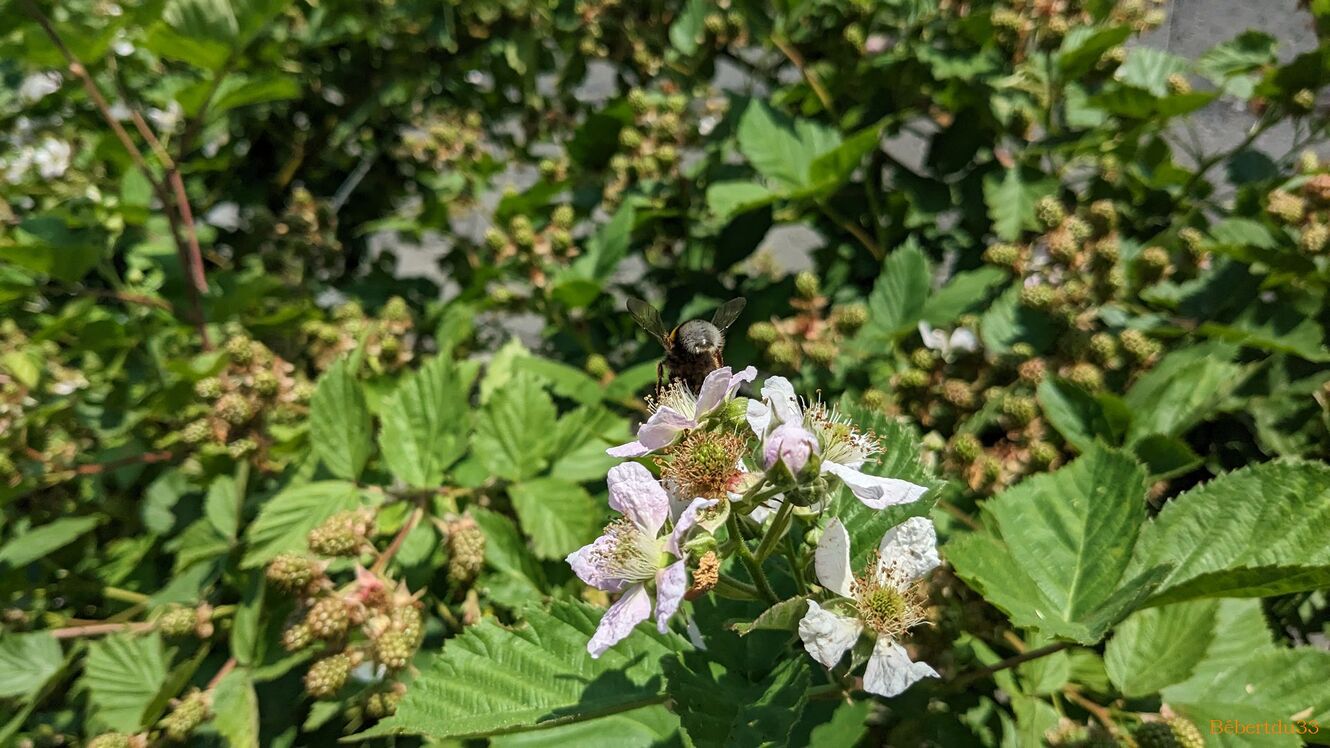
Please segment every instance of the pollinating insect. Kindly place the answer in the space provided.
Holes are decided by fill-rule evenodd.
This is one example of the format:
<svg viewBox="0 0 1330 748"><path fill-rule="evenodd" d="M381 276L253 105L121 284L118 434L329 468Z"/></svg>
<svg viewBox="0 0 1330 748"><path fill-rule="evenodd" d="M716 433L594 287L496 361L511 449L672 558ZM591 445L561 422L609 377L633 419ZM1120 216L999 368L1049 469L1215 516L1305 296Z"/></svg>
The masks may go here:
<svg viewBox="0 0 1330 748"><path fill-rule="evenodd" d="M627 303L628 309L638 324L661 343L666 355L657 368L657 392L664 386L664 370L669 369L669 381L681 380L694 392L699 391L703 381L709 373L723 366L724 332L731 326L745 306L746 300L740 297L727 301L718 308L710 321L695 319L684 322L667 332L657 309L641 299L629 298Z"/></svg>

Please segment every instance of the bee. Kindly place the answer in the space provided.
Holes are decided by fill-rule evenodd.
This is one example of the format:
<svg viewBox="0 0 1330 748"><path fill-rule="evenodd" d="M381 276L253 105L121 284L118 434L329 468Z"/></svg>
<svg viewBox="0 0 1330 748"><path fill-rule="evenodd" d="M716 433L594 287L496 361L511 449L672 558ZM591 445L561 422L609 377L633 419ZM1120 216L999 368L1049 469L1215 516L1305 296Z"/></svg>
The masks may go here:
<svg viewBox="0 0 1330 748"><path fill-rule="evenodd" d="M718 308L710 321L695 319L687 321L666 332L659 312L644 300L629 297L627 304L628 310L639 325L659 341L665 349L665 356L657 366L657 393L664 386L664 371L668 366L670 381L681 380L694 392L698 392L706 375L723 366L724 333L738 317L747 302L743 297L728 300Z"/></svg>

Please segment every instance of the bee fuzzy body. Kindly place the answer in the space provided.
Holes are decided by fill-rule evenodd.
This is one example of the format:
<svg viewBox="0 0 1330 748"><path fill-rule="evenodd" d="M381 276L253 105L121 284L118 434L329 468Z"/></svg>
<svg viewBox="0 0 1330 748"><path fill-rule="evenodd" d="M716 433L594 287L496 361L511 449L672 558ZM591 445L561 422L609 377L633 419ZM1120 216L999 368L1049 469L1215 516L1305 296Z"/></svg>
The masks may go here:
<svg viewBox="0 0 1330 748"><path fill-rule="evenodd" d="M687 321L666 332L659 313L655 308L640 299L629 298L628 309L638 324L661 343L666 353L657 368L657 394L665 384L665 369L669 370L669 381L681 381L694 392L699 392L706 375L723 366L724 332L735 321L745 304L744 298L732 299L719 307L710 321L696 319Z"/></svg>

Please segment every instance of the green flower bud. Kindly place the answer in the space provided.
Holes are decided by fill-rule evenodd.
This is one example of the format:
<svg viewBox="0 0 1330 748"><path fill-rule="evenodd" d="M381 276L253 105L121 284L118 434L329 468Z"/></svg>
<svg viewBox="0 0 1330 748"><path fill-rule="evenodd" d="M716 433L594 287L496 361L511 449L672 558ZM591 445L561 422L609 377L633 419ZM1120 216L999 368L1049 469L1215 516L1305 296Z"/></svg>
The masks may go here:
<svg viewBox="0 0 1330 748"><path fill-rule="evenodd" d="M862 303L851 303L832 308L831 323L841 333L851 333L857 331L868 321L869 315L867 306Z"/></svg>
<svg viewBox="0 0 1330 748"><path fill-rule="evenodd" d="M632 88L627 95L627 102L635 114L640 115L644 114L650 110L650 103L648 95L643 89L637 88Z"/></svg>
<svg viewBox="0 0 1330 748"><path fill-rule="evenodd" d="M829 341L823 340L807 342L804 347L804 354L814 363L823 366L828 365L833 362L839 352L838 346Z"/></svg>
<svg viewBox="0 0 1330 748"><path fill-rule="evenodd" d="M913 368L907 369L899 373L896 378L896 386L903 390L918 390L927 387L929 383L929 374L922 370Z"/></svg>
<svg viewBox="0 0 1330 748"><path fill-rule="evenodd" d="M774 342L768 347L768 354L773 362L787 368L796 368L800 359L800 352L798 347L792 340L782 339Z"/></svg>
<svg viewBox="0 0 1330 748"><path fill-rule="evenodd" d="M1021 263L1022 257L1021 249L1015 245L1004 243L990 245L984 252L983 259L990 264L1015 271Z"/></svg>
<svg viewBox="0 0 1330 748"><path fill-rule="evenodd" d="M1036 467L1042 469L1048 468L1058 459L1059 453L1056 447L1048 442L1040 441L1036 441L1029 444L1028 450L1030 463Z"/></svg>
<svg viewBox="0 0 1330 748"><path fill-rule="evenodd" d="M584 364L584 369L588 374L597 379L602 379L612 373L612 369L608 361L603 355L597 354L590 354Z"/></svg>
<svg viewBox="0 0 1330 748"><path fill-rule="evenodd" d="M910 352L909 358L911 365L915 368L923 370L931 370L938 364L938 357L932 350L925 347L921 347L915 349Z"/></svg>
<svg viewBox="0 0 1330 748"><path fill-rule="evenodd" d="M875 389L868 389L863 392L860 397L860 402L866 409L878 411L886 409L890 402L889 398L885 392Z"/></svg>
<svg viewBox="0 0 1330 748"><path fill-rule="evenodd" d="M1117 227L1118 215L1116 207L1112 201L1107 199L1102 199L1092 202L1089 211L1090 221L1094 229L1101 234L1110 232Z"/></svg>
<svg viewBox="0 0 1330 748"><path fill-rule="evenodd" d="M1066 373L1066 378L1073 383L1089 391L1094 392L1101 390L1104 384L1102 371L1096 365L1086 362L1074 364Z"/></svg>
<svg viewBox="0 0 1330 748"><path fill-rule="evenodd" d="M346 633L350 624L346 601L334 594L320 599L310 608L305 617L304 624L308 629L310 634L317 638L327 640L338 639Z"/></svg>
<svg viewBox="0 0 1330 748"><path fill-rule="evenodd" d="M283 648L289 652L296 652L309 646L314 642L315 638L307 625L303 623L297 623L288 627L283 631L281 641Z"/></svg>
<svg viewBox="0 0 1330 748"><path fill-rule="evenodd" d="M555 226L562 229L569 230L573 228L575 221L575 212L573 206L567 204L563 204L556 207L551 215L551 223Z"/></svg>
<svg viewBox="0 0 1330 748"><path fill-rule="evenodd" d="M357 556L367 543L367 535L372 516L364 510L349 510L334 514L309 531L307 539L310 551L323 556Z"/></svg>
<svg viewBox="0 0 1330 748"><path fill-rule="evenodd" d="M223 391L221 381L216 377L209 377L198 381L195 385L195 393L200 397L207 400L214 400L220 397Z"/></svg>
<svg viewBox="0 0 1330 748"><path fill-rule="evenodd" d="M254 416L253 408L249 401L241 394L233 392L225 395L218 400L215 409L216 416L233 425L241 425Z"/></svg>
<svg viewBox="0 0 1330 748"><path fill-rule="evenodd" d="M1039 413L1038 405L1034 398L1026 396L1010 394L1003 398L1002 407L1003 413L1009 417L1017 424L1023 426L1031 422L1037 418Z"/></svg>
<svg viewBox="0 0 1330 748"><path fill-rule="evenodd" d="M970 464L982 454L983 447L976 435L967 432L957 434L951 440L948 449L954 459L961 464Z"/></svg>
<svg viewBox="0 0 1330 748"><path fill-rule="evenodd" d="M1052 286L1045 283L1038 283L1033 285L1022 287L1019 293L1019 300L1020 304L1032 309L1045 311L1050 309L1058 302L1058 296L1056 291Z"/></svg>
<svg viewBox="0 0 1330 748"><path fill-rule="evenodd" d="M198 419L186 425L181 431L181 439L186 443L195 445L203 443L211 438L213 434L211 427L207 419Z"/></svg>
<svg viewBox="0 0 1330 748"><path fill-rule="evenodd" d="M1313 111L1316 101L1315 93L1308 89L1301 89L1293 96L1292 103L1295 111L1301 113L1307 113Z"/></svg>
<svg viewBox="0 0 1330 748"><path fill-rule="evenodd" d="M225 351L232 361L242 365L247 364L254 359L255 351L253 341L244 336L235 336L228 339L225 344Z"/></svg>
<svg viewBox="0 0 1330 748"><path fill-rule="evenodd" d="M625 128L620 131L619 138L619 143L625 148L631 150L635 150L641 146L643 138L641 133L637 130L633 128Z"/></svg>
<svg viewBox="0 0 1330 748"><path fill-rule="evenodd" d="M393 629L389 629L378 636L373 643L374 658L390 671L399 670L406 667L410 662L416 648L416 642L402 632Z"/></svg>

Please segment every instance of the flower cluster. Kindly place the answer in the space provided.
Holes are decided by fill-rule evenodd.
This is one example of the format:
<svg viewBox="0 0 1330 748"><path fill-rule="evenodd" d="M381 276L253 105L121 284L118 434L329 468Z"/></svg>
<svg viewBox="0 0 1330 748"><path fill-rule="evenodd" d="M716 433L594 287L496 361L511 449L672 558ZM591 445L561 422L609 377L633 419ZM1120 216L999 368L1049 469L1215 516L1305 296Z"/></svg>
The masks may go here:
<svg viewBox="0 0 1330 748"><path fill-rule="evenodd" d="M875 640L862 688L884 696L896 696L922 677L937 676L929 665L913 662L901 642L912 627L924 621L922 578L939 563L933 525L917 516L886 532L871 566L856 580L850 571L850 537L835 511L834 492L842 487L872 511L921 499L927 488L902 479L876 475L866 467L883 448L875 436L860 429L836 409L820 401L801 403L788 380L777 376L766 379L759 398L737 397L737 390L757 376L752 366L737 373L725 366L710 373L696 394L677 379L661 392L633 441L607 450L612 457L651 458L659 476L641 462L627 461L612 468L608 475L609 505L624 516L612 522L598 539L567 556L573 570L587 585L619 596L604 615L587 649L596 658L652 616L663 634L685 600L708 592L776 603L781 600L762 564L789 532L796 517L813 528L826 525L813 557L818 586L806 585L803 564L791 555L792 575L809 604L797 630L809 654L831 670L863 635ZM726 560L738 557L752 579L751 585L728 575ZM694 627L689 627L695 643L705 645Z"/></svg>

